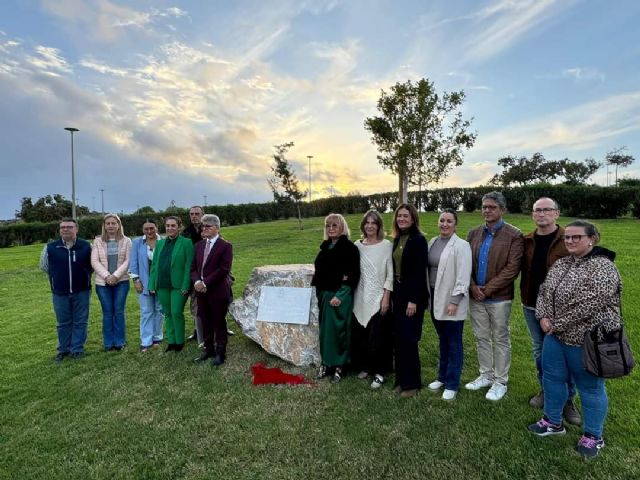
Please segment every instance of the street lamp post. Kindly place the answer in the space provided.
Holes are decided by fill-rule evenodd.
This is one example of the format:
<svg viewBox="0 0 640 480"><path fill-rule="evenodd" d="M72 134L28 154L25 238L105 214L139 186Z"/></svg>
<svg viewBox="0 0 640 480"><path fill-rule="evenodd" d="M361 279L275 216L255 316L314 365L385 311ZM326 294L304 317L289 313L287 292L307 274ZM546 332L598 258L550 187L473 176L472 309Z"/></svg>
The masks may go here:
<svg viewBox="0 0 640 480"><path fill-rule="evenodd" d="M73 141L74 132L78 132L79 129L72 127L65 127L64 129L70 132L71 136L71 166L72 188L72 217L75 221L77 219L76 212L75 183L75 176L74 153L74 139Z"/></svg>
<svg viewBox="0 0 640 480"><path fill-rule="evenodd" d="M104 208L104 189L102 188L100 189L101 193L101 211L104 216L105 211Z"/></svg>
<svg viewBox="0 0 640 480"><path fill-rule="evenodd" d="M307 155L308 161L308 180L309 186L308 197L310 203L311 201L311 159L314 157L311 155Z"/></svg>

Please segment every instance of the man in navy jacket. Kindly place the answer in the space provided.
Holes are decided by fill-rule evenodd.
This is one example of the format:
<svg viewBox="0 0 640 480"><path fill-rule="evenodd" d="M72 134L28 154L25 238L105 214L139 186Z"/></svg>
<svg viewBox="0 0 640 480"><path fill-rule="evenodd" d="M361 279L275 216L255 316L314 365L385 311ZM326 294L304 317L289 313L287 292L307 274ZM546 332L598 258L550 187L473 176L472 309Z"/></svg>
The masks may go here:
<svg viewBox="0 0 640 480"><path fill-rule="evenodd" d="M75 360L84 357L84 346L87 336L89 307L91 287L91 246L86 240L77 238L78 228L77 222L69 217L61 220L59 227L60 239L48 243L43 250L40 260L40 268L48 274L52 293L53 306L57 321L58 345L58 353L54 359L57 364L70 354Z"/></svg>

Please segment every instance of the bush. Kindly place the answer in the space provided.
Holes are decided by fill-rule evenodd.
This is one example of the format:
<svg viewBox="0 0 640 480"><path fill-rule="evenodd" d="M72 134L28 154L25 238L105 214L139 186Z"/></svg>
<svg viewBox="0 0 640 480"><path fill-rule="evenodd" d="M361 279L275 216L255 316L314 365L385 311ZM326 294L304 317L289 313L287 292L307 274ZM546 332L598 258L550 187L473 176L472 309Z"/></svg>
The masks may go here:
<svg viewBox="0 0 640 480"><path fill-rule="evenodd" d="M503 189L509 211L513 213L530 212L534 201L543 196L552 197L558 202L563 215L572 217L595 218L615 218L630 213L640 219L640 186L627 186L613 187L537 184L529 186ZM346 214L363 213L372 207L383 213L393 211L398 205L397 192L385 192L366 196L358 195L324 198L301 204L302 217L324 216L332 212ZM266 202L261 204L247 204L204 207L205 212L218 214L223 226L229 226L297 217L295 203ZM490 185L470 188L449 188L409 193L409 200L426 211L435 211L450 207L463 209L467 212L480 210L482 195L497 189ZM0 248L48 241L58 236L58 222L42 223L18 222L0 226ZM189 225L189 210L173 207L170 211L125 215L121 217L125 234L131 237L142 235L142 224L149 218L157 221L161 231L164 218L170 215L179 216L185 225ZM100 234L103 216L82 217L79 221L79 236L90 240Z"/></svg>

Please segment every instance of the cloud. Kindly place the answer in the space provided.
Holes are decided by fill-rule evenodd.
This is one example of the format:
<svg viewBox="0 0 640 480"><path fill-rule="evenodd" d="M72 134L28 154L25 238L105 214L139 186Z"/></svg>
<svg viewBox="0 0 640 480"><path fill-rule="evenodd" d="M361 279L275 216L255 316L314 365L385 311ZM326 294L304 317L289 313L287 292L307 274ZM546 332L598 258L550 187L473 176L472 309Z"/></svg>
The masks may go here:
<svg viewBox="0 0 640 480"><path fill-rule="evenodd" d="M479 135L478 140L470 156L477 158L496 158L506 154L529 155L538 151L579 152L590 152L602 145L615 144L618 136L640 131L640 90L610 96L512 126L483 135Z"/></svg>
<svg viewBox="0 0 640 480"><path fill-rule="evenodd" d="M79 65L83 67L97 72L103 74L107 74L119 77L124 77L128 75L128 70L123 68L113 67L104 63L95 60L91 55L87 57L83 58L79 61Z"/></svg>
<svg viewBox="0 0 640 480"><path fill-rule="evenodd" d="M576 83L593 81L604 82L605 80L605 75L601 72L596 69L588 67L574 67L565 69L561 73L562 77L568 78L572 78Z"/></svg>
<svg viewBox="0 0 640 480"><path fill-rule="evenodd" d="M462 88L466 90L485 91L493 91L493 88L485 85L480 85L472 84L473 76L471 73L463 71L452 71L447 73L447 76L453 79L460 79L462 84Z"/></svg>
<svg viewBox="0 0 640 480"><path fill-rule="evenodd" d="M28 57L27 60L30 64L47 73L53 75L57 75L61 73L71 73L72 69L64 58L60 54L60 50L52 47L38 46L35 49L37 55Z"/></svg>
<svg viewBox="0 0 640 480"><path fill-rule="evenodd" d="M475 62L483 61L509 48L523 37L533 31L539 32L541 25L548 21L553 20L565 10L572 8L577 0L530 0L518 1L500 0L479 11L474 19L478 24L480 31L468 37L466 57L468 61Z"/></svg>
<svg viewBox="0 0 640 480"><path fill-rule="evenodd" d="M579 0L494 0L487 5L462 15L443 17L438 14L435 9L421 16L417 21L416 32L423 38L427 38L419 50L438 59L436 46L441 45L441 49L448 52L447 62L450 67L452 56L456 64L475 64L489 59L510 48L527 35L533 32L538 33L544 24L555 21L563 12L573 7ZM444 69L445 59L441 59ZM451 55L455 50L459 53Z"/></svg>
<svg viewBox="0 0 640 480"><path fill-rule="evenodd" d="M56 0L42 0L42 6L45 11L62 21L65 28L78 28L77 35L83 37L83 41L96 41L102 43L112 43L127 39L132 35L142 35L146 36L155 35L157 27L166 25L159 23L167 20L188 17L188 12L176 7L171 7L161 10L154 8L139 10L116 3L109 0L71 0L63 2Z"/></svg>

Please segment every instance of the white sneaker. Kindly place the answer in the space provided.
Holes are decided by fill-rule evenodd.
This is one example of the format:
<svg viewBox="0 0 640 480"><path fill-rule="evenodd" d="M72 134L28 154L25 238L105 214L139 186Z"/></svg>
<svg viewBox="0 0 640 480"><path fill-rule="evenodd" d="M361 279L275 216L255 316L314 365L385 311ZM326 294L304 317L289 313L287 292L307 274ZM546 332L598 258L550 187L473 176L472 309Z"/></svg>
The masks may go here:
<svg viewBox="0 0 640 480"><path fill-rule="evenodd" d="M442 398L443 400L450 401L454 400L457 394L457 392L456 390L452 390L446 389L443 391Z"/></svg>
<svg viewBox="0 0 640 480"><path fill-rule="evenodd" d="M474 391L491 386L493 385L493 381L481 375L471 382L470 382L465 385L465 389Z"/></svg>
<svg viewBox="0 0 640 480"><path fill-rule="evenodd" d="M498 401L503 398L507 391L507 386L499 382L494 382L489 390L486 395L485 398L492 401Z"/></svg>
<svg viewBox="0 0 640 480"><path fill-rule="evenodd" d="M428 389L434 391L439 390L444 385L443 382L441 382L437 380L436 380L428 384Z"/></svg>
<svg viewBox="0 0 640 480"><path fill-rule="evenodd" d="M381 387L384 381L384 379L382 375L378 374L376 374L370 386L372 390L373 389L377 389Z"/></svg>

